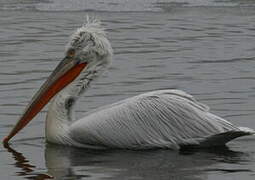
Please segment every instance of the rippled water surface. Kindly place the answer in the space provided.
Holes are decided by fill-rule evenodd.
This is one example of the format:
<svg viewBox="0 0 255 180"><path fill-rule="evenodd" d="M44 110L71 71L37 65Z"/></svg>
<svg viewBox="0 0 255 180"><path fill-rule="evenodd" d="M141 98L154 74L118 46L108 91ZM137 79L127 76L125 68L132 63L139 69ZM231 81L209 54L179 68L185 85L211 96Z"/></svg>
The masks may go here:
<svg viewBox="0 0 255 180"><path fill-rule="evenodd" d="M31 97L54 68L64 56L64 50L70 34L85 21L86 15L95 16L101 19L111 42L115 53L113 64L107 73L91 86L81 99L77 108L78 117L82 117L84 113L97 107L117 101L147 91L170 88L177 88L194 95L197 99L211 107L211 111L227 119L238 126L246 126L255 129L255 13L254 0L224 0L220 1L208 0L161 0L142 0L76 1L71 4L71 0L47 0L43 1L33 0L17 0L13 1L1 0L0 7L0 138L7 134L23 111ZM52 177L56 179L148 179L213 180L217 179L226 180L253 180L255 176L255 137L250 137L241 138L229 143L228 148L199 151L176 152L169 150L137 151L90 151L52 145L46 145L44 138L44 123L47 107L12 141L11 148L0 148L0 179L48 179Z"/></svg>

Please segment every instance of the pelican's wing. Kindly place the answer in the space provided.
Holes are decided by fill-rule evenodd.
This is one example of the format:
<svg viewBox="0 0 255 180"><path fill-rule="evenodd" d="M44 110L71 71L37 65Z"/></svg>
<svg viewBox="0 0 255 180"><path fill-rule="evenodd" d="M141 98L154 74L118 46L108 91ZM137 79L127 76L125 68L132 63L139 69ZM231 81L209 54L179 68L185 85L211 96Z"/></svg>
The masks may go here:
<svg viewBox="0 0 255 180"><path fill-rule="evenodd" d="M104 146L118 148L146 148L159 147L178 148L182 145L191 144L198 144L201 140L213 135L229 131L234 131L239 129L223 119L210 113L208 107L198 102L190 95L182 91L176 90L161 90L147 93L127 99L111 105L102 108L73 123L70 128L70 136L76 141L83 144L99 146Z"/></svg>

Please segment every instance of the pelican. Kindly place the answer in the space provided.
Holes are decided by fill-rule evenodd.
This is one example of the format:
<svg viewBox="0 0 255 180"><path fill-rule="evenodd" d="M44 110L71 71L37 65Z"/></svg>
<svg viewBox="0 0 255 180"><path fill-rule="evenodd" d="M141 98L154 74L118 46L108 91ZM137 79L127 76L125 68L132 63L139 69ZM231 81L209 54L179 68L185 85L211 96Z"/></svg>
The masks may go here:
<svg viewBox="0 0 255 180"><path fill-rule="evenodd" d="M98 77L111 63L113 52L111 45L107 38L104 30L101 26L100 21L94 20L88 22L76 30L70 38L66 48L66 56L59 64L34 96L22 115L9 134L3 140L3 144L8 144L9 140L30 122L42 109L51 99L51 101L46 119L46 138L47 142L83 148L103 149L108 148L137 149L167 148L172 149L179 149L186 146L208 147L215 146L222 146L231 140L240 136L251 135L255 133L255 131L249 128L236 126L226 120L215 115L209 112L209 108L205 105L197 101L190 95L180 90L161 90L144 93L115 103L110 105L104 106L86 114L84 118L77 120L73 119L74 105L82 93L86 91L92 81Z"/></svg>

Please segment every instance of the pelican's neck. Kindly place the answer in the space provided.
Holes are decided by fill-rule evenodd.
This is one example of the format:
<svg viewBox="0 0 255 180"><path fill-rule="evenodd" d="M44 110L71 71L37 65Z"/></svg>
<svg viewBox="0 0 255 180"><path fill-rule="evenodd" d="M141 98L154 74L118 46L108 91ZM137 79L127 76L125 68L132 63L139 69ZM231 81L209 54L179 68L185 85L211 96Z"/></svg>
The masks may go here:
<svg viewBox="0 0 255 180"><path fill-rule="evenodd" d="M75 103L78 98L78 96L73 96L72 89L76 91L75 86L74 84L68 86L55 96L51 103L50 102L49 109L47 114L46 123L46 130L45 128L46 137L47 141L48 141L61 144L70 144L71 139L69 137L69 127L71 123L74 119L73 115L74 115L73 108Z"/></svg>
<svg viewBox="0 0 255 180"><path fill-rule="evenodd" d="M62 144L72 144L72 140L69 136L69 127L74 119L74 105L80 96L89 86L90 82L99 76L107 67L108 63L102 64L96 64L90 66L78 76L76 80L71 83L62 90L55 96L50 105L49 108L46 120L46 139L51 142Z"/></svg>

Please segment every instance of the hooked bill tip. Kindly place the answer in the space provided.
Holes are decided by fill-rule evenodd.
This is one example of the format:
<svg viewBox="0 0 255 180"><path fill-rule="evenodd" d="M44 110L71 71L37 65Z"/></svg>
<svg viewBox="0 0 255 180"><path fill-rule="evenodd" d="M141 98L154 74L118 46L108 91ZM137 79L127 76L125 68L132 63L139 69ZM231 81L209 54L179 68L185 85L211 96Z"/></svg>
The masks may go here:
<svg viewBox="0 0 255 180"><path fill-rule="evenodd" d="M2 142L3 142L4 145L7 145L9 141L9 137L7 136L5 137L4 137Z"/></svg>

